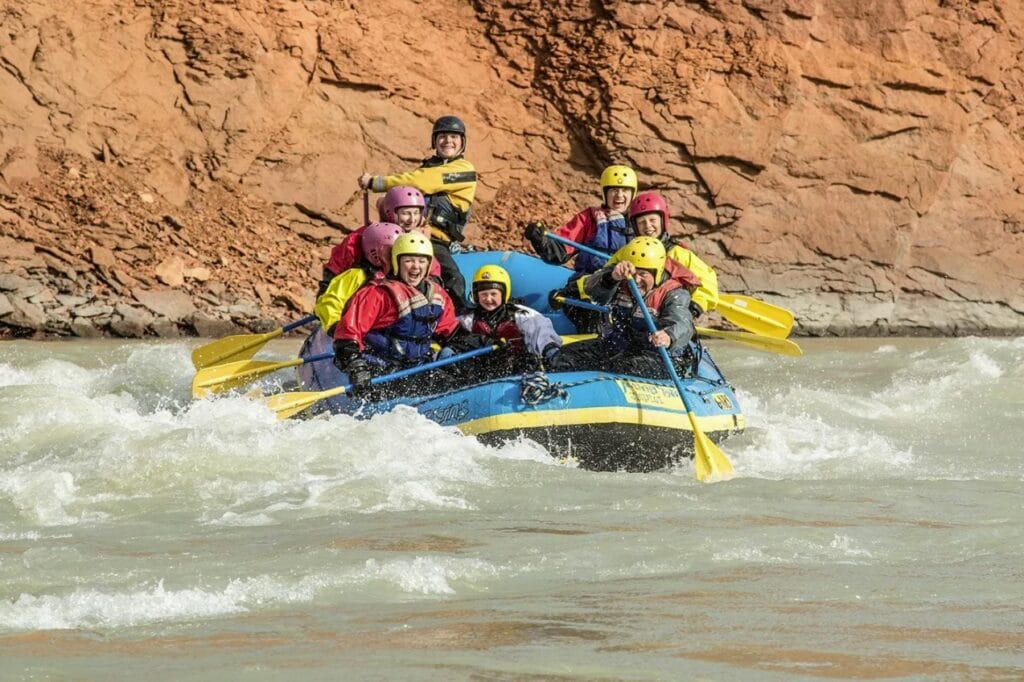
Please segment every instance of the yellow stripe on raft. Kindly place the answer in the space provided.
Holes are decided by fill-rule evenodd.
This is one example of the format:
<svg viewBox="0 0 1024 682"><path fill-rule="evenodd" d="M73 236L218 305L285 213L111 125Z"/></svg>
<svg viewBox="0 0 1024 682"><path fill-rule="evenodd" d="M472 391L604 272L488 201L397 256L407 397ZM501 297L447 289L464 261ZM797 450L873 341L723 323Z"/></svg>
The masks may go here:
<svg viewBox="0 0 1024 682"><path fill-rule="evenodd" d="M479 435L493 432L529 428L619 423L673 429L680 431L693 431L687 415L655 409L645 409L641 406L617 406L556 410L534 410L490 416L459 424L458 428L467 435ZM744 415L738 414L734 423L733 415L721 415L710 417L696 417L699 427L706 432L728 431L745 428Z"/></svg>

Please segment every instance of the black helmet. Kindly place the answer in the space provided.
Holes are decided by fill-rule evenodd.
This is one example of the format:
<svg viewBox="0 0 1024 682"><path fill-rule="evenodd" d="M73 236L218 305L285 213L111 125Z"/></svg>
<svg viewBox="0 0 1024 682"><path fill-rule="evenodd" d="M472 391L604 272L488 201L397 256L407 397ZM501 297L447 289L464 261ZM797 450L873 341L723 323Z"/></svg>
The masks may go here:
<svg viewBox="0 0 1024 682"><path fill-rule="evenodd" d="M467 139L465 123L458 117L451 115L446 115L439 118L434 122L431 137L431 147L434 147L436 143L436 138L439 133L456 133L461 135L463 140L463 153L465 150Z"/></svg>

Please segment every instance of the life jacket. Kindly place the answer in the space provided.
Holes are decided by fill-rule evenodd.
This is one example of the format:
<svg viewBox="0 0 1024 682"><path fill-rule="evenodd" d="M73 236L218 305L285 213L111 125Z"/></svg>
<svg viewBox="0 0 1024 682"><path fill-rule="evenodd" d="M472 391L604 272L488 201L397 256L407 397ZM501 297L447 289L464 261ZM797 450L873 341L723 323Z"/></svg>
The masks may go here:
<svg viewBox="0 0 1024 682"><path fill-rule="evenodd" d="M424 280L424 293L396 279L386 278L372 281L372 285L385 287L397 305L398 319L386 328L372 330L365 335L363 340L368 352L386 363L417 364L429 356L431 339L444 308L444 299L438 287L428 280Z"/></svg>
<svg viewBox="0 0 1024 682"><path fill-rule="evenodd" d="M605 207L591 209L591 215L595 222L596 228L592 236L584 245L610 255L627 244L634 235L632 229L628 224L624 215L619 215L609 218ZM581 251L576 256L574 263L576 274L572 279L594 272L601 268L607 260Z"/></svg>
<svg viewBox="0 0 1024 682"><path fill-rule="evenodd" d="M601 336L611 347L614 352L622 352L628 350L650 350L648 338L650 332L643 314L629 290L621 286L609 307L609 314L602 328ZM676 279L670 277L644 296L644 301L653 319L657 320L666 297L672 291L684 287L683 283ZM680 355L685 349L672 351L668 349L670 355Z"/></svg>
<svg viewBox="0 0 1024 682"><path fill-rule="evenodd" d="M425 195L426 211L431 229L431 238L444 242L461 242L465 240L464 232L470 216L471 209L462 210L453 204L447 193L443 192ZM446 182L467 182L476 180L476 171L467 171L463 173L455 173L445 174ZM451 159L443 159L435 155L427 159L421 164L422 168L439 166L463 158L462 153Z"/></svg>
<svg viewBox="0 0 1024 682"><path fill-rule="evenodd" d="M464 231L470 216L470 211L463 211L453 205L446 193L440 193L425 196L431 229L431 237L444 242L460 242L465 239Z"/></svg>
<svg viewBox="0 0 1024 682"><path fill-rule="evenodd" d="M699 279L699 286L691 292L692 301L704 311L714 310L717 306L719 298L717 275L714 270L694 253L689 245L684 242L662 235L668 257L688 270Z"/></svg>
<svg viewBox="0 0 1024 682"><path fill-rule="evenodd" d="M665 265L665 271L668 276L690 290L691 294L703 284L701 278L687 267L676 260L672 258L666 258Z"/></svg>
<svg viewBox="0 0 1024 682"><path fill-rule="evenodd" d="M514 307L508 304L503 304L500 314L490 324L482 318L481 311L474 312L472 325L470 331L473 333L482 335L495 340L503 339L509 342L513 354L518 355L525 353L525 346L522 333L515 321Z"/></svg>

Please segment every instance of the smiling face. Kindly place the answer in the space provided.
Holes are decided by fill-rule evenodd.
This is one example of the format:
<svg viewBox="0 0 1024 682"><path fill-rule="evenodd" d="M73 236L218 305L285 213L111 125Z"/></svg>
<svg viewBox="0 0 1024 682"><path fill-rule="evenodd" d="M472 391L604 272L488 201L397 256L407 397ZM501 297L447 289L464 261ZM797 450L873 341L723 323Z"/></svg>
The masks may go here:
<svg viewBox="0 0 1024 682"><path fill-rule="evenodd" d="M476 301L479 307L488 312L495 310L502 304L503 292L499 289L493 288L479 291L476 294Z"/></svg>
<svg viewBox="0 0 1024 682"><path fill-rule="evenodd" d="M463 145L463 138L461 134L450 132L441 132L436 134L434 141L435 152L441 159L450 159L456 157L461 153Z"/></svg>
<svg viewBox="0 0 1024 682"><path fill-rule="evenodd" d="M401 255L398 260L399 271L398 273L399 279L410 286L414 287L421 283L428 273L430 264L430 258L418 255Z"/></svg>
<svg viewBox="0 0 1024 682"><path fill-rule="evenodd" d="M417 227L419 227L422 221L422 209L414 205L409 207L400 207L395 212L395 221L403 230L407 232Z"/></svg>
<svg viewBox="0 0 1024 682"><path fill-rule="evenodd" d="M646 294L652 290L654 286L654 274L648 270L644 269L637 269L634 275L634 278L642 294Z"/></svg>
<svg viewBox="0 0 1024 682"><path fill-rule="evenodd" d="M625 187L608 187L605 192L605 202L608 208L615 212L624 213L626 210L632 198L632 190Z"/></svg>
<svg viewBox="0 0 1024 682"><path fill-rule="evenodd" d="M647 213L634 218L636 233L639 236L648 236L658 238L662 233L662 216L658 213Z"/></svg>

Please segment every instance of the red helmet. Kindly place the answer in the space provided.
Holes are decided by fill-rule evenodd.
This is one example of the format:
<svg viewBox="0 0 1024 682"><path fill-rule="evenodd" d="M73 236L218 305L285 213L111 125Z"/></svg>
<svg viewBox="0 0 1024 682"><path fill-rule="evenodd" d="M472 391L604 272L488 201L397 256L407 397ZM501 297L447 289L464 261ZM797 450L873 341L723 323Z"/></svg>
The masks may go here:
<svg viewBox="0 0 1024 682"><path fill-rule="evenodd" d="M628 209L628 217L635 230L635 219L640 216L650 213L657 213L661 215L662 221L662 235L668 231L669 221L669 213L667 203L663 196L656 192L652 191L638 193L631 203Z"/></svg>

